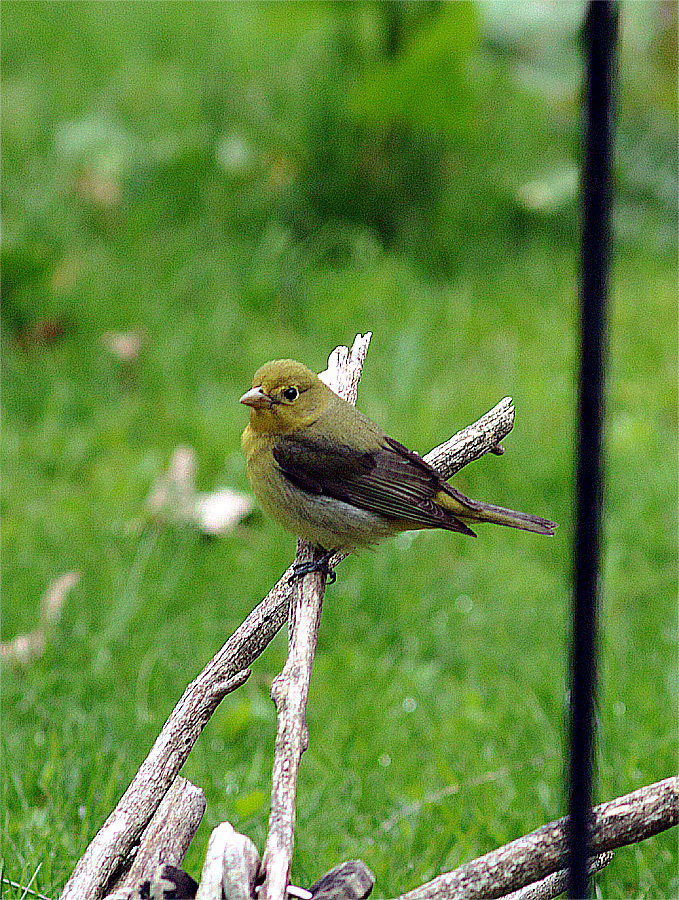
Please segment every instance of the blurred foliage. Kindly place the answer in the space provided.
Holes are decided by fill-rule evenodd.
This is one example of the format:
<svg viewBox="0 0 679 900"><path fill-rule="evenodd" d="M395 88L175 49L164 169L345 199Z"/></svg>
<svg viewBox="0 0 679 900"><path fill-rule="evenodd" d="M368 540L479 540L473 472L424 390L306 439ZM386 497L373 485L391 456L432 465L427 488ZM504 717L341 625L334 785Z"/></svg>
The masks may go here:
<svg viewBox="0 0 679 900"><path fill-rule="evenodd" d="M4 315L11 328L21 327L50 266L79 240L81 226L120 243L166 217L199 218L241 238L270 228L285 245L330 224L372 231L388 246L398 247L439 273L453 273L468 250L459 233L492 254L494 230L520 243L529 227L543 227L557 239L572 240L577 213L577 168L579 153L580 35L583 4L427 3L239 3L237 17L230 6L210 3L114 4L103 21L99 3L19 2L6 5L3 24L3 269ZM676 243L677 195L676 4L623 4L615 219L621 241L671 247ZM70 26L69 40L51 41L52 34ZM28 284L33 300L15 296L21 283ZM345 253L331 241L317 252ZM190 23L191 41L182 38L182 25ZM551 40L542 38L548 20Z"/></svg>

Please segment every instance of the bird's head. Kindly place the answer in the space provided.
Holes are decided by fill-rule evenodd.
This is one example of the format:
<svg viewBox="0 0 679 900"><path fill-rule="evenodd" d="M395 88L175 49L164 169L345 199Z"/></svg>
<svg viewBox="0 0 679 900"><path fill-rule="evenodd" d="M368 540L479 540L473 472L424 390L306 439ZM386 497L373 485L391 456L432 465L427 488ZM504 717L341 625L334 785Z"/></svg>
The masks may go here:
<svg viewBox="0 0 679 900"><path fill-rule="evenodd" d="M286 433L312 424L338 396L320 380L318 376L301 363L288 359L270 361L258 369L253 378L253 387L240 398L240 402L251 408L250 425L254 430L272 433Z"/></svg>

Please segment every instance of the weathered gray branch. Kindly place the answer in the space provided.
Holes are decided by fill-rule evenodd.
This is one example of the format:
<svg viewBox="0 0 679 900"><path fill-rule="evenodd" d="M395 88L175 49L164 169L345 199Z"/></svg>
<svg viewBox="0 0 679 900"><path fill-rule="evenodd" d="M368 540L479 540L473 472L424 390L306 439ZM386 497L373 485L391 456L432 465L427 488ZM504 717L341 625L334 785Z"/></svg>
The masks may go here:
<svg viewBox="0 0 679 900"><path fill-rule="evenodd" d="M262 863L265 876L260 900L284 900L288 883L294 843L295 810L297 779L301 757L308 744L308 736L304 717L325 589L326 575L320 572L313 572L296 580L293 597L293 611L290 620L288 656L283 669L272 684L271 693L277 712L277 730L274 749L269 827ZM300 547L296 559L301 562L311 560L314 554L309 545Z"/></svg>
<svg viewBox="0 0 679 900"><path fill-rule="evenodd" d="M115 885L114 891L117 896L128 896L143 880L148 878L160 864L180 865L199 826L205 809L205 798L202 790L181 776L177 777L158 807L145 830L133 862L128 871Z"/></svg>
<svg viewBox="0 0 679 900"><path fill-rule="evenodd" d="M277 731L274 750L269 826L262 864L265 875L260 900L284 900L288 883L294 845L297 779L302 755L308 744L308 735L304 718L326 583L326 573L313 572L295 581L290 621L288 655L284 668L272 684L271 693L277 712ZM328 370L321 376L329 386L351 403L355 404L357 390L371 334L357 336L351 351L338 347L331 356ZM318 558L319 551L301 539L298 543L296 562L302 564Z"/></svg>
<svg viewBox="0 0 679 900"><path fill-rule="evenodd" d="M260 858L256 847L250 838L235 831L230 823L224 822L214 829L209 840L197 893L196 900L221 900L225 896L230 900L252 900L255 895L255 887L260 867Z"/></svg>
<svg viewBox="0 0 679 900"><path fill-rule="evenodd" d="M565 892L567 888L568 876L567 870L561 869L538 881L510 893L502 896L501 900L552 900ZM588 860L588 872L590 876L600 871L613 860L613 853L608 851Z"/></svg>
<svg viewBox="0 0 679 900"><path fill-rule="evenodd" d="M444 479L448 479L469 463L490 452L501 455L504 451L499 442L509 433L514 424L515 411L511 397L506 397L475 423L461 430L449 439L426 454L424 458Z"/></svg>
<svg viewBox="0 0 679 900"><path fill-rule="evenodd" d="M187 688L168 719L128 789L84 853L63 890L60 900L79 900L84 897L94 900L103 896L108 884L129 858L147 825L187 758L198 736L223 697L243 683L248 676L247 668L262 652L287 620L292 588L292 566L226 642L221 649ZM470 428L465 429L426 457L446 477L471 461L493 451L512 429L514 422L514 410L510 400L505 399ZM330 564L336 565L345 556L338 554ZM337 357L344 352L338 347Z"/></svg>
<svg viewBox="0 0 679 900"><path fill-rule="evenodd" d="M542 826L535 831L437 878L401 896L400 900L474 900L504 897L508 893L538 881L566 866L567 852L567 820L563 818ZM641 841L677 824L679 820L679 777L672 777L594 807L592 820L591 851L594 856L627 844Z"/></svg>
<svg viewBox="0 0 679 900"><path fill-rule="evenodd" d="M83 854L61 895L62 900L92 900L102 897L111 879L118 876L127 864L147 825L173 783L191 748L220 701L228 693L243 684L249 674L248 670L239 669L237 656L232 674L219 669L207 676L204 671L187 689L170 716L147 757L116 807Z"/></svg>

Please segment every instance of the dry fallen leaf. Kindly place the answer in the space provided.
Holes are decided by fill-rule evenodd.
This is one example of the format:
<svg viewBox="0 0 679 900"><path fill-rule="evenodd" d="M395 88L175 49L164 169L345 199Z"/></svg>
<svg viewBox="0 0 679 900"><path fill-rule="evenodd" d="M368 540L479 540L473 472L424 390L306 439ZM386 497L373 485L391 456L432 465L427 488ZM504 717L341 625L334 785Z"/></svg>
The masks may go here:
<svg viewBox="0 0 679 900"><path fill-rule="evenodd" d="M252 512L255 506L254 502L250 496L225 488L209 493L198 495L195 500L194 509L196 523L201 530L207 534L216 535L222 534L231 530L244 518Z"/></svg>
<svg viewBox="0 0 679 900"><path fill-rule="evenodd" d="M253 511L255 504L251 497L227 488L221 488L209 493L195 494L195 476L197 465L195 452L190 446L182 445L175 450L167 472L157 479L146 501L148 510L158 518L197 526L204 533L215 536L230 531L240 521Z"/></svg>
<svg viewBox="0 0 679 900"><path fill-rule="evenodd" d="M38 609L38 622L36 626L31 632L19 635L10 641L0 643L0 657L4 663L25 665L41 656L44 652L46 644L46 633L49 627L56 624L60 616L67 594L77 584L81 577L79 572L71 572L63 575L51 582L41 598Z"/></svg>
<svg viewBox="0 0 679 900"><path fill-rule="evenodd" d="M139 357L144 342L142 337L138 332L131 331L129 332L107 332L102 335L102 341L105 347L120 361L126 363L131 363L136 362Z"/></svg>
<svg viewBox="0 0 679 900"><path fill-rule="evenodd" d="M152 487L146 502L147 508L153 515L180 521L189 521L192 517L191 509L195 500L195 490L194 483L197 464L194 450L189 446L181 445L175 449L166 473L159 476Z"/></svg>

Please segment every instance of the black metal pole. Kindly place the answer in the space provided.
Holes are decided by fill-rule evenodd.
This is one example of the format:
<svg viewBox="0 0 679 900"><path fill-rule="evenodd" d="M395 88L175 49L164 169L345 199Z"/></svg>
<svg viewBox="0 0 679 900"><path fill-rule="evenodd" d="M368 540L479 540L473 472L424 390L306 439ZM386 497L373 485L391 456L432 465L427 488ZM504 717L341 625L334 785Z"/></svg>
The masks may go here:
<svg viewBox="0 0 679 900"><path fill-rule="evenodd" d="M575 530L573 554L574 580L571 645L569 806L570 830L568 895L573 900L590 897L587 864L592 797L594 709L596 685L598 592L603 469L601 453L606 335L607 291L610 245L609 232L612 93L617 24L617 4L608 0L593 0L589 5L586 23L587 74L584 155L580 371L579 392L579 429L577 453Z"/></svg>

